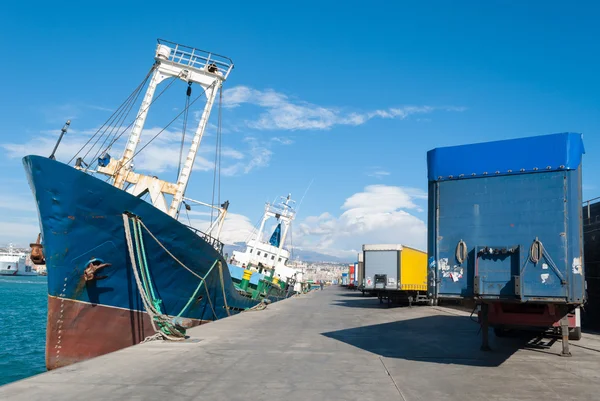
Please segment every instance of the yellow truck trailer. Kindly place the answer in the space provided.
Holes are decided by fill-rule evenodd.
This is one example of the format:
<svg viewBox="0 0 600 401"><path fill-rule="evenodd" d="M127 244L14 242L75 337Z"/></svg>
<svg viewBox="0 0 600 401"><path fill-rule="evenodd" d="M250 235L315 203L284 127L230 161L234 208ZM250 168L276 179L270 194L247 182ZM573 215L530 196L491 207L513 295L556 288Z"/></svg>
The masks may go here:
<svg viewBox="0 0 600 401"><path fill-rule="evenodd" d="M364 284L363 293L367 292L378 296L381 302L385 299L391 301L406 302L410 305L416 302L427 302L427 252L400 244L365 244L362 249L363 253Z"/></svg>

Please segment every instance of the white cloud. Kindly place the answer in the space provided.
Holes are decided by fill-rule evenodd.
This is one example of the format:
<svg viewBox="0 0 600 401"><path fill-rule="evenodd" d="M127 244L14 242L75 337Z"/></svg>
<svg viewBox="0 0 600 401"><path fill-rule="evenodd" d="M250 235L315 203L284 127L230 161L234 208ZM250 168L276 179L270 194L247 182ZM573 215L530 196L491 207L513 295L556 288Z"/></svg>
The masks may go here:
<svg viewBox="0 0 600 401"><path fill-rule="evenodd" d="M78 118L81 114L81 108L76 105L68 103L63 104L55 104L44 107L41 112L47 122L53 124L65 124L67 120L74 120Z"/></svg>
<svg viewBox="0 0 600 401"><path fill-rule="evenodd" d="M12 243L20 247L26 247L29 243L34 242L40 230L37 217L37 211L33 195L29 194L0 194L0 247L7 245L8 243Z"/></svg>
<svg viewBox="0 0 600 401"><path fill-rule="evenodd" d="M237 86L224 91L224 98L223 105L230 108L234 108L244 104L258 105L266 110L255 120L245 121L248 127L259 130L325 130L337 125L350 125L354 126L361 125L374 118L399 119L404 119L414 114L428 114L437 110L452 111L465 111L464 107L403 106L365 112L345 112L336 108L320 106L303 101L290 99L287 95L268 89L263 91L244 86Z"/></svg>
<svg viewBox="0 0 600 401"><path fill-rule="evenodd" d="M247 217L239 214L228 212L221 232L220 239L224 244L232 244L247 241L255 228ZM210 212L198 211L187 211L190 216L189 222L184 210L183 208L178 220L206 233L210 225ZM216 218L216 213L214 215ZM198 218L193 218L198 216Z"/></svg>
<svg viewBox="0 0 600 401"><path fill-rule="evenodd" d="M286 137L273 137L272 136L271 141L277 142L283 145L290 145L294 143L295 142L291 139Z"/></svg>
<svg viewBox="0 0 600 401"><path fill-rule="evenodd" d="M355 258L364 243L398 243L419 248L424 250L426 246L426 223L412 214L408 211L422 211L416 202L427 198L427 194L420 189L381 185L369 185L362 191L347 198L342 206L343 213L337 218L329 213L324 213L318 216L310 216L294 226L294 242L297 247L339 257L350 257Z"/></svg>
<svg viewBox="0 0 600 401"><path fill-rule="evenodd" d="M4 246L12 242L15 246L22 247L27 247L29 243L35 242L40 231L39 225L31 219L21 219L17 222L7 221L0 221L0 246Z"/></svg>
<svg viewBox="0 0 600 401"><path fill-rule="evenodd" d="M1 209L19 212L25 212L36 213L36 209L35 202L32 195L17 196L8 194L0 194L0 209Z"/></svg>
<svg viewBox="0 0 600 401"><path fill-rule="evenodd" d="M162 128L152 127L144 130L136 152L140 151L132 161L137 172L150 172L154 174L177 170L181 144L181 131L174 130L165 130L161 132ZM255 143L251 143L249 149L239 150L228 147L222 147L221 151L222 161L222 170L231 171L236 174L240 172L247 172L257 167L268 165L271 153L267 148L263 149ZM0 144L10 158L18 158L31 154L49 156L58 138L59 130L42 132L38 135L24 142L6 143ZM56 154L56 159L67 162L81 149L97 130L97 128L78 131L70 129L63 138ZM214 145L204 139L194 163L194 171L212 171L214 167ZM112 138L104 142L104 138L97 142L95 137L78 156L83 157L87 152L86 162L91 162L93 156L97 154L100 148L105 148L111 142ZM109 151L112 157L120 158L130 132L125 132ZM182 159L186 159L193 134L187 133ZM247 152L251 159L249 163L240 163L247 155L243 152ZM92 150L88 153L91 146ZM145 146L151 140L150 144Z"/></svg>
<svg viewBox="0 0 600 401"><path fill-rule="evenodd" d="M368 176L373 177L380 179L382 179L382 178L390 175L391 173L387 171L381 170L377 170L367 174Z"/></svg>
<svg viewBox="0 0 600 401"><path fill-rule="evenodd" d="M233 159L240 160L245 158L245 155L241 152L237 150L230 148L222 147L221 152L222 156L224 157L228 157Z"/></svg>
<svg viewBox="0 0 600 401"><path fill-rule="evenodd" d="M273 152L264 144L253 137L245 137L244 142L248 143L248 149L246 150L248 155L247 160L242 162L238 162L221 168L221 173L226 176L233 176L242 173L246 174L257 168L268 166Z"/></svg>

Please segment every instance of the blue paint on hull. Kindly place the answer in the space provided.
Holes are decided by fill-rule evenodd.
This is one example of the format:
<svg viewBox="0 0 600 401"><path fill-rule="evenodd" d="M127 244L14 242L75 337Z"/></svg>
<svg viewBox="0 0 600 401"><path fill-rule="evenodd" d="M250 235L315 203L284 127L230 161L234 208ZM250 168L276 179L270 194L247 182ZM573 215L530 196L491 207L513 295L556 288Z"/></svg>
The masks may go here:
<svg viewBox="0 0 600 401"><path fill-rule="evenodd" d="M142 200L116 188L99 179L59 162L37 156L27 156L22 161L37 204L47 267L49 295L114 307L143 311L143 307L134 279L124 232L122 213L127 211L139 216L148 228L172 254L201 277L206 277L205 288L198 293L202 298L194 301L183 316L194 319L213 320L226 317L225 297L230 308L241 310L254 306L259 302L243 296L234 288L226 261L215 248L184 225ZM158 296L163 302L163 313L176 316L184 307L201 281L172 259L149 235L145 234L144 239L150 272ZM86 283L83 278L83 272L90 260L95 258L113 264L98 273L106 279ZM217 266L207 275L208 271L216 260L222 262L224 294ZM210 295L214 309L214 314L209 304L206 289ZM273 302L282 298L269 297Z"/></svg>

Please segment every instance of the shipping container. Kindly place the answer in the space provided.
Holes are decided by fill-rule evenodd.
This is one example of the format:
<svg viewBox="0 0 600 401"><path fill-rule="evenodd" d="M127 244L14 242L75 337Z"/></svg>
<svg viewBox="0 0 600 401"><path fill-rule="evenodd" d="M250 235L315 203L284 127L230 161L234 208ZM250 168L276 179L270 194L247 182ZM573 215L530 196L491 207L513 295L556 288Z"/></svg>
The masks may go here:
<svg viewBox="0 0 600 401"><path fill-rule="evenodd" d="M429 294L436 299L475 299L481 303L482 311L492 326L499 329L511 326L553 326L559 318L564 326L568 313L574 320L574 309L585 300L581 211L581 163L584 150L581 134L562 133L433 149L427 155L429 188L428 217Z"/></svg>
<svg viewBox="0 0 600 401"><path fill-rule="evenodd" d="M582 317L582 326L589 329L600 330L600 198L596 198L584 202L583 211L583 225L585 277L586 278L587 298Z"/></svg>
<svg viewBox="0 0 600 401"><path fill-rule="evenodd" d="M363 262L365 282L364 291L377 294L382 301L383 297L389 301L393 299L409 299L409 303L426 300L427 282L427 256L426 252L400 244L364 244L363 249Z"/></svg>

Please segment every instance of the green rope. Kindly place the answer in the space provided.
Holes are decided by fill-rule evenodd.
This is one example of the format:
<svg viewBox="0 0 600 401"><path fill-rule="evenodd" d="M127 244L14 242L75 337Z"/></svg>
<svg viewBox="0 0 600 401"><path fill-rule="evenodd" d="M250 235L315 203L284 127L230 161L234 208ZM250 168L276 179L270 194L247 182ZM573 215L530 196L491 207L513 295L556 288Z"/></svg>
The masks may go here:
<svg viewBox="0 0 600 401"><path fill-rule="evenodd" d="M134 224L134 233L139 231L139 241L141 248L141 252L143 260L143 265L145 270L145 274L147 277L148 284L152 297L152 302L157 310L161 313L163 313L161 308L162 300L157 297L154 291L154 289L150 280L150 273L146 257L145 246L144 247L143 237L140 224L139 219L135 219ZM137 230L135 229L137 225Z"/></svg>
<svg viewBox="0 0 600 401"><path fill-rule="evenodd" d="M152 336L147 337L143 342L149 341L153 339L162 338L177 341L184 339L186 330L169 320L169 316L165 315L154 307L154 301L149 299L148 292L139 276L145 270L140 266L139 272L136 263L136 252L138 261L142 259L145 261L145 257L141 259L140 247L143 247L143 241L139 243L139 235L136 235L136 242L132 241L131 230L131 220L133 218L124 212L123 216L126 239L133 271L137 287L147 312L151 319L152 326L156 333ZM134 222L134 229L139 228ZM146 271L149 272L146 263ZM149 273L146 279L150 279Z"/></svg>
<svg viewBox="0 0 600 401"><path fill-rule="evenodd" d="M207 273L201 281L191 297L181 311L177 316L177 317L181 317L181 316L187 309L191 304L194 299L196 299L197 294L201 288L204 283L205 280L209 275L212 270L217 263L219 259L216 259Z"/></svg>
<svg viewBox="0 0 600 401"><path fill-rule="evenodd" d="M133 227L135 242L135 249L140 266L139 270L143 279L142 286L139 290L144 292L144 297L149 298L158 315L153 316L153 320L159 330L168 335L178 337L185 336L186 329L178 326L171 321L166 321L164 313L161 309L162 300L156 296L152 282L143 239L142 230L143 223L136 217L129 217L128 222L133 218ZM219 261L217 258L203 278L193 272L196 276L200 278L200 282L196 289L186 304L181 311L176 317L180 317L189 307L196 298L198 293L203 286L206 278ZM216 316L208 291L208 287L204 286L207 292L208 300L214 315ZM188 270L190 269L182 265Z"/></svg>
<svg viewBox="0 0 600 401"><path fill-rule="evenodd" d="M139 240L139 236L138 232L137 227L134 219L133 225L134 237L136 252L139 267L140 266L142 266L142 259L140 251ZM145 293L148 294L150 293L149 287L146 276L145 276L143 271L141 268L142 281Z"/></svg>

